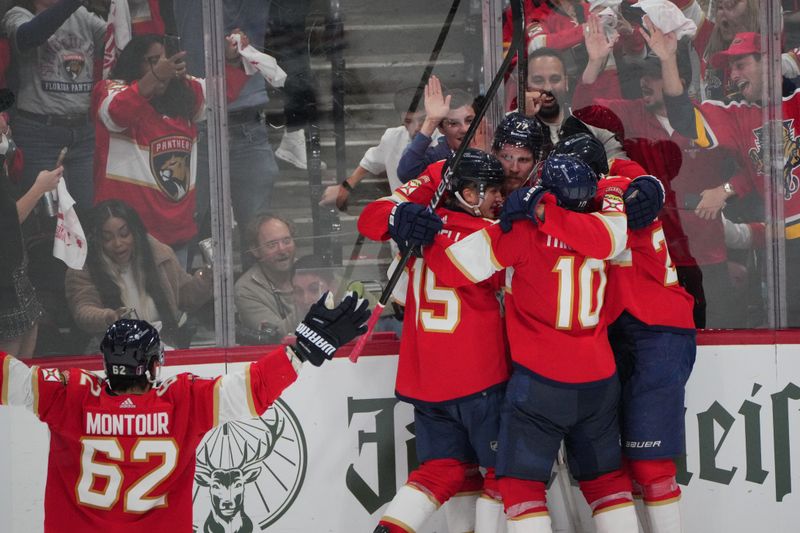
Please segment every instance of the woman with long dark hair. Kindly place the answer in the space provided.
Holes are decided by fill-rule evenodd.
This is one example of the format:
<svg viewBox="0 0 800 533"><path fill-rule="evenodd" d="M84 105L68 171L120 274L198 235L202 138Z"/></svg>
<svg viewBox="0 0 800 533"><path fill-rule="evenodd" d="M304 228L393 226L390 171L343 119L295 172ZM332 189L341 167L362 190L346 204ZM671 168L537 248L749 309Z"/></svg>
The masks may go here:
<svg viewBox="0 0 800 533"><path fill-rule="evenodd" d="M212 287L210 278L203 268L191 276L181 267L173 250L148 234L137 212L124 202L117 200L103 201L93 208L86 219L88 254L83 270L68 269L65 282L67 301L76 323L89 333L102 334L109 325L120 318L128 316L162 324L162 333L167 343L182 347L186 344L179 331L186 321L185 313L197 309L211 298Z"/></svg>
<svg viewBox="0 0 800 533"><path fill-rule="evenodd" d="M197 121L202 118L205 102L203 81L187 75L183 51L166 50L162 36L146 34L134 37L121 52L109 79L98 83L93 92L92 115L95 120L97 142L94 167L96 201L121 198L135 208L145 222L148 232L160 241L171 246L183 260L185 246L198 232L194 220L195 198ZM229 36L226 51L226 79L229 99L235 98L247 79L236 46ZM243 45L248 43L246 37L242 36Z"/></svg>

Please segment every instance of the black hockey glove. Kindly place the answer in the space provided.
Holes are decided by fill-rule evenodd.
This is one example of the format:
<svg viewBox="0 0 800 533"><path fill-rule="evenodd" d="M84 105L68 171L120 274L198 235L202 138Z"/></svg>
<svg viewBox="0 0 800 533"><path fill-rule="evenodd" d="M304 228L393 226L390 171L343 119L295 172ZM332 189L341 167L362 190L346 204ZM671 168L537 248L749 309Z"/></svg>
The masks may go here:
<svg viewBox="0 0 800 533"><path fill-rule="evenodd" d="M367 328L366 323L371 313L366 300L360 300L354 292L347 295L337 306L333 308L333 295L327 291L310 309L303 320L297 327L295 331L296 339L294 350L300 359L310 361L314 366L319 366L327 359L331 359L338 348L358 336L366 332Z"/></svg>
<svg viewBox="0 0 800 533"><path fill-rule="evenodd" d="M536 208L539 203L548 190L540 186L534 187L525 187L516 189L509 194L505 201L499 218L502 231L507 232L511 230L514 221L518 220L527 219L531 220L534 224L538 224L538 220L535 214Z"/></svg>
<svg viewBox="0 0 800 533"><path fill-rule="evenodd" d="M643 228L654 222L663 206L665 199L665 194L662 182L652 175L643 175L634 179L629 186L623 196L629 229L635 230Z"/></svg>
<svg viewBox="0 0 800 533"><path fill-rule="evenodd" d="M422 246L432 243L435 237L442 228L443 223L439 216L428 211L425 206L409 202L404 202L394 206L389 217L389 232L391 237L401 248Z"/></svg>

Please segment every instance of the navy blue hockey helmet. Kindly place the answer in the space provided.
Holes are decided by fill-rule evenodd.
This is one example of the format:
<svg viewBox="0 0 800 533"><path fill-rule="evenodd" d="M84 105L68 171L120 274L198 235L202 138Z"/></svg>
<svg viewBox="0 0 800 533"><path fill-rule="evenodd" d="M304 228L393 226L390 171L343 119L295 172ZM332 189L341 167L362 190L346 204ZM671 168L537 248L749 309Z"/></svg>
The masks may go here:
<svg viewBox="0 0 800 533"><path fill-rule="evenodd" d="M538 119L527 117L518 112L513 112L506 115L496 129L495 134L493 139L492 150L496 152L500 150L505 145L511 145L521 147L530 150L535 159L539 159L543 151L544 144L549 137L549 133L545 133L545 127Z"/></svg>
<svg viewBox="0 0 800 533"><path fill-rule="evenodd" d="M551 155L545 161L543 165L540 184L551 192L558 200L560 204L569 209L582 209L594 196L597 190L598 176L590 166L578 157L566 155Z"/></svg>
<svg viewBox="0 0 800 533"><path fill-rule="evenodd" d="M504 170L499 160L492 155L475 148L467 148L457 166L452 172L447 191L453 194L461 191L464 187L470 184L476 185L481 196L486 189L491 186L501 187L504 179ZM444 174L449 171L455 155L451 154L448 158L443 168Z"/></svg>
<svg viewBox="0 0 800 533"><path fill-rule="evenodd" d="M607 155L604 145L593 135L586 133L577 133L568 137L561 139L555 146L551 154L568 155L577 157L589 165L598 176L608 174L609 170Z"/></svg>
<svg viewBox="0 0 800 533"><path fill-rule="evenodd" d="M103 355L106 373L107 376L132 377L145 376L149 370L153 361L163 364L163 348L158 331L152 325L145 321L132 319L120 319L109 326L100 344L100 349ZM151 381L155 381L155 375L150 375Z"/></svg>

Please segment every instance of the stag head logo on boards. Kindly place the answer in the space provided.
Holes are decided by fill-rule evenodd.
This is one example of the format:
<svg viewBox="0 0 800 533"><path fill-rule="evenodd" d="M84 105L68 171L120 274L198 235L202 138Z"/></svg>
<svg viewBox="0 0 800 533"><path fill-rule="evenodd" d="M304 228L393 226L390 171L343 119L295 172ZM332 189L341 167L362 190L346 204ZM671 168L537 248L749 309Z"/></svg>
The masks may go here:
<svg viewBox="0 0 800 533"><path fill-rule="evenodd" d="M307 448L304 434L297 418L285 402L278 399L262 417L250 420L229 422L209 432L198 448L193 498L196 532L226 531L232 533L251 533L265 530L285 513L296 499L305 478L307 462Z"/></svg>

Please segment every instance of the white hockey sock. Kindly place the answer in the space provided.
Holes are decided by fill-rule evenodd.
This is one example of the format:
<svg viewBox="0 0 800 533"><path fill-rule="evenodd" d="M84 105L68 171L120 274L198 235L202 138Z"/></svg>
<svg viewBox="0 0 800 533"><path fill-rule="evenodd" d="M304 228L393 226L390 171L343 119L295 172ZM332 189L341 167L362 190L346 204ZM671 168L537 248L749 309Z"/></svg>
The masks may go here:
<svg viewBox="0 0 800 533"><path fill-rule="evenodd" d="M641 497L642 496L637 496L633 499L634 503L637 519L639 523L640 529L643 533L653 533L649 525L649 520L648 515L645 504Z"/></svg>
<svg viewBox="0 0 800 533"><path fill-rule="evenodd" d="M412 531L416 531L420 529L428 518L438 509L439 505L431 496L412 486L408 485L404 485L397 492L395 496L390 503L381 520L395 524L405 529Z"/></svg>
<svg viewBox="0 0 800 533"><path fill-rule="evenodd" d="M543 515L539 515L531 516L519 519L511 519L507 520L507 533L552 533L552 528L550 516L544 513Z"/></svg>
<svg viewBox="0 0 800 533"><path fill-rule="evenodd" d="M506 529L506 518L502 501L499 501L484 494L477 500L476 505L475 533L503 533Z"/></svg>
<svg viewBox="0 0 800 533"><path fill-rule="evenodd" d="M633 502L600 510L593 515L593 519L596 533L639 533L639 527Z"/></svg>
<svg viewBox="0 0 800 533"><path fill-rule="evenodd" d="M679 502L678 498L660 502L655 502L645 503L645 510L649 524L649 533L682 533L682 528Z"/></svg>
<svg viewBox="0 0 800 533"><path fill-rule="evenodd" d="M457 493L444 504L444 510L449 533L472 533L475 531L476 519L476 503L481 491Z"/></svg>

